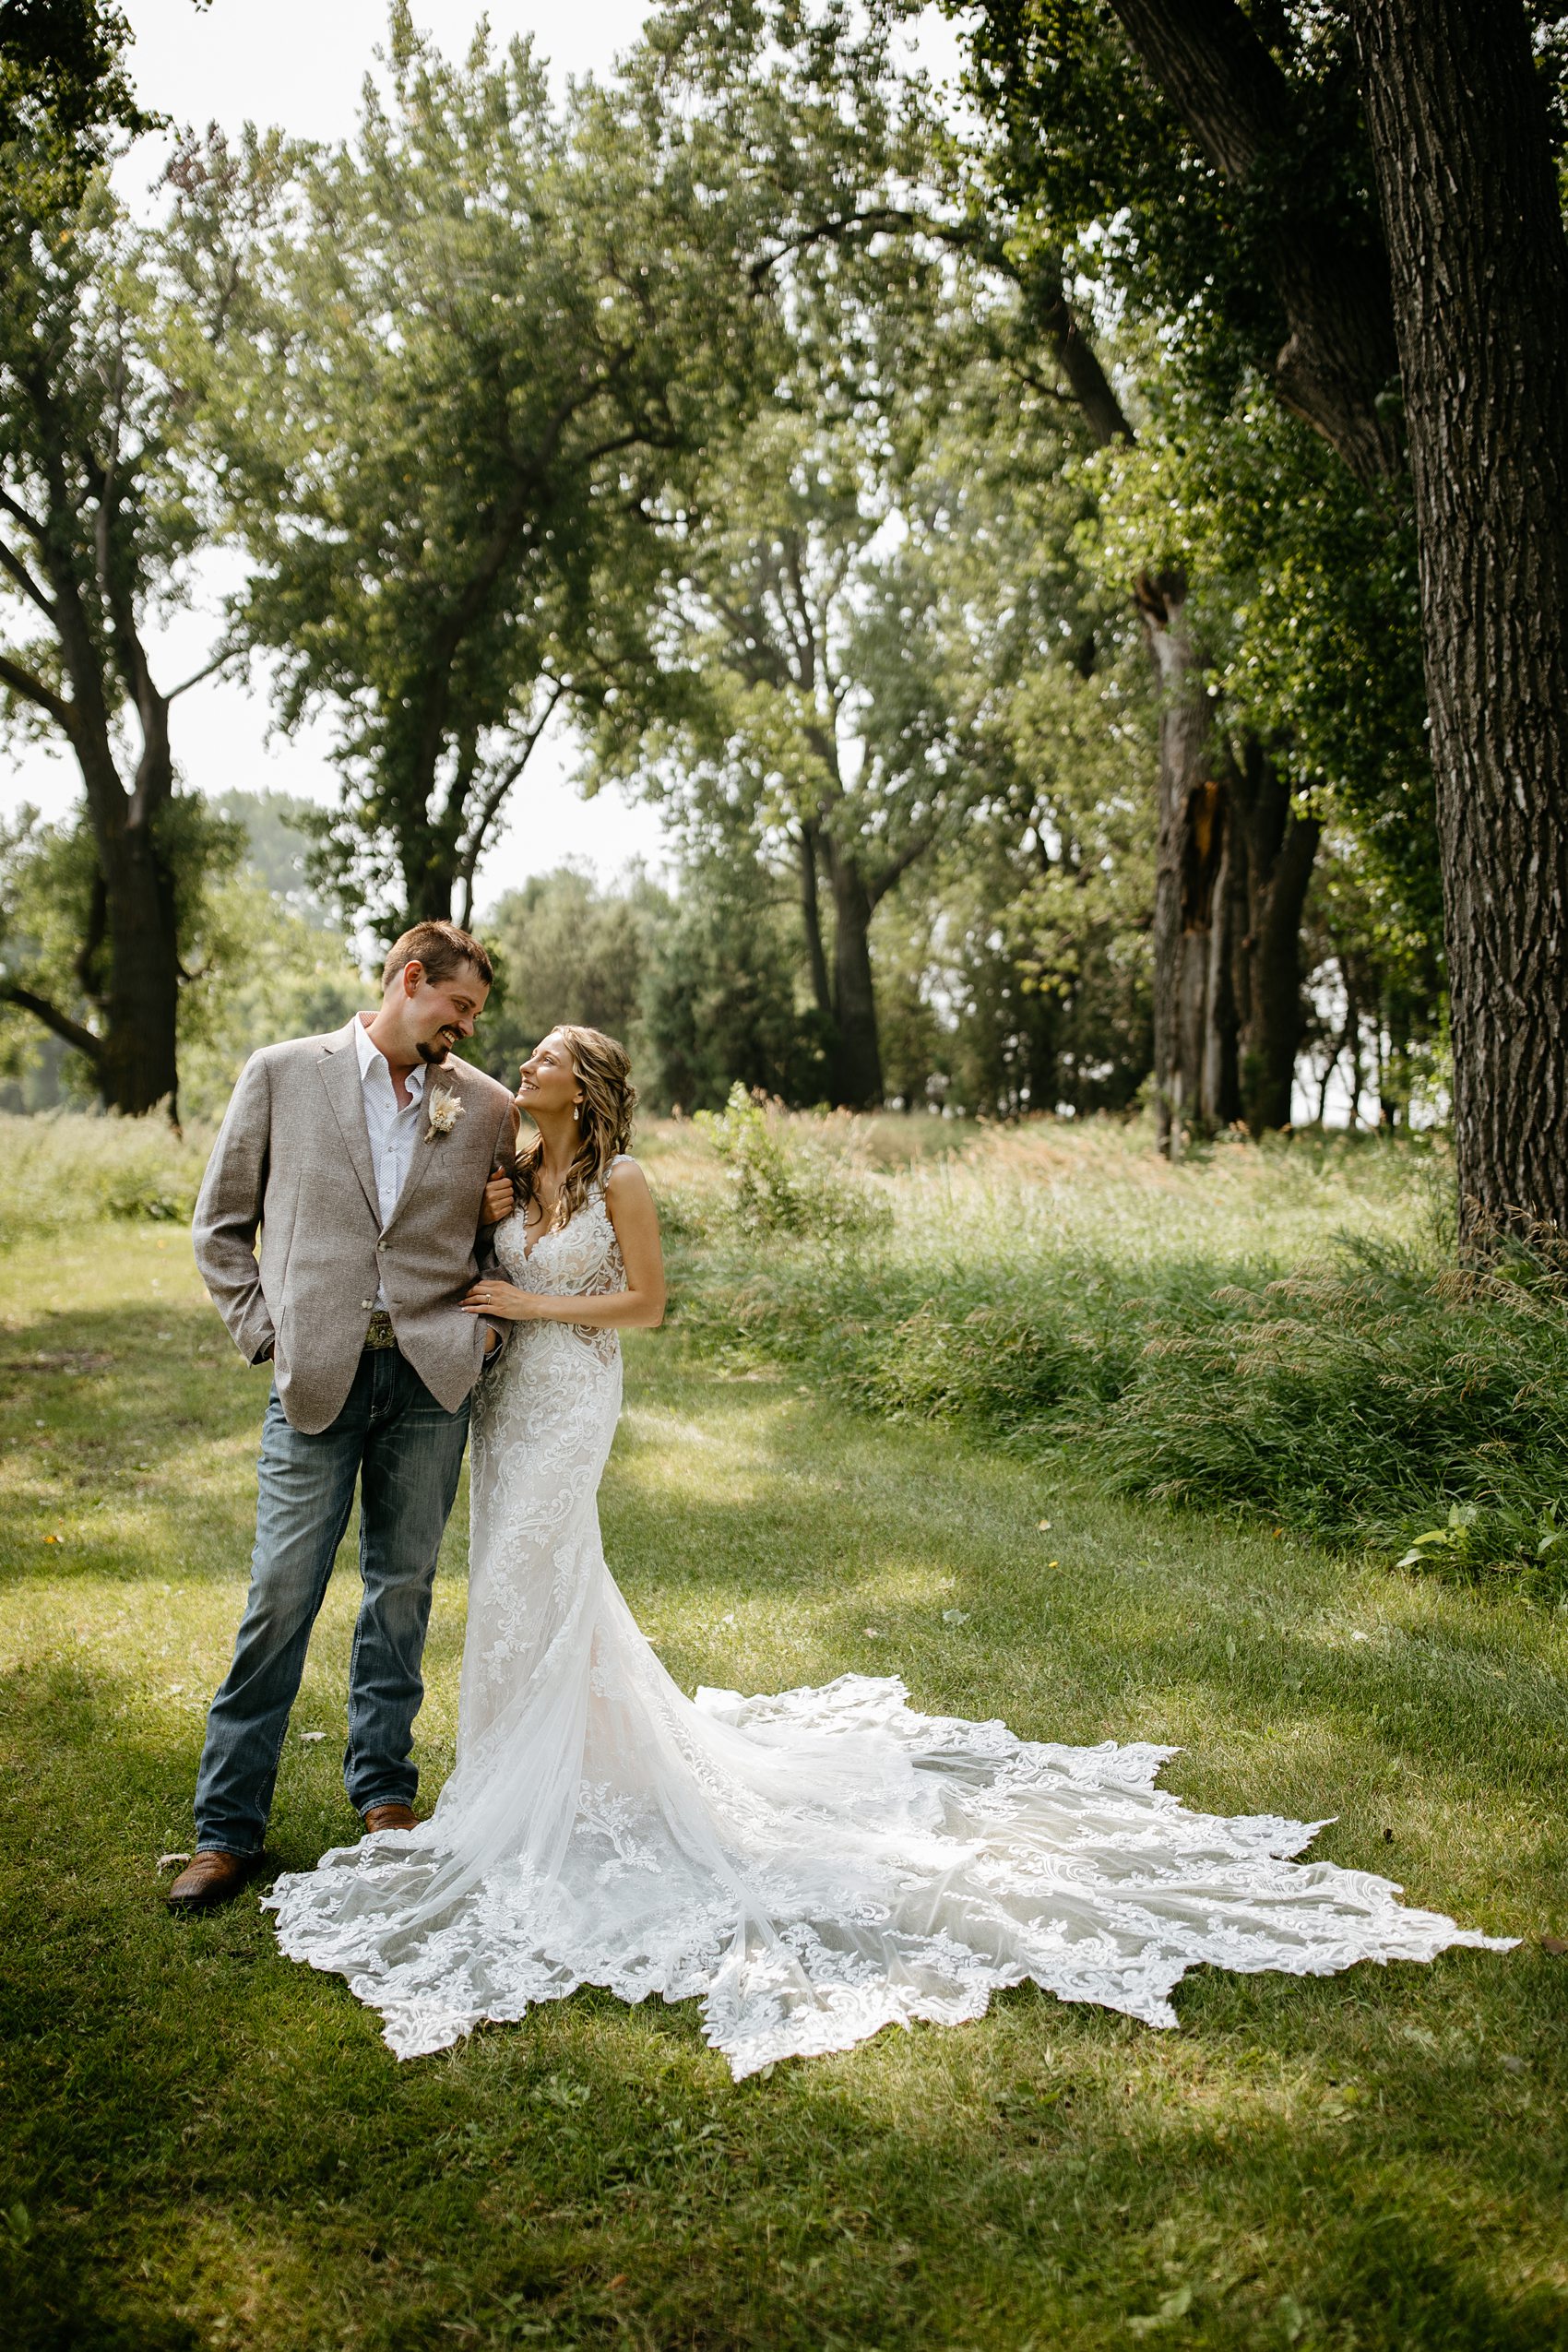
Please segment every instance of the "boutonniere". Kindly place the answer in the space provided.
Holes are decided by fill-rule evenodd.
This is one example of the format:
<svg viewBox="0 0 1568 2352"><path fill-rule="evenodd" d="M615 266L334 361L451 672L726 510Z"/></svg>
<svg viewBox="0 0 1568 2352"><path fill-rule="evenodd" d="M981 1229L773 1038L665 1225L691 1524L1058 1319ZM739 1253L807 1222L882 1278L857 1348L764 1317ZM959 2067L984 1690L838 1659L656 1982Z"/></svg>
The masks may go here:
<svg viewBox="0 0 1568 2352"><path fill-rule="evenodd" d="M426 1140L431 1141L452 1132L459 1119L464 1115L465 1106L455 1093L447 1090L434 1093L429 1105Z"/></svg>

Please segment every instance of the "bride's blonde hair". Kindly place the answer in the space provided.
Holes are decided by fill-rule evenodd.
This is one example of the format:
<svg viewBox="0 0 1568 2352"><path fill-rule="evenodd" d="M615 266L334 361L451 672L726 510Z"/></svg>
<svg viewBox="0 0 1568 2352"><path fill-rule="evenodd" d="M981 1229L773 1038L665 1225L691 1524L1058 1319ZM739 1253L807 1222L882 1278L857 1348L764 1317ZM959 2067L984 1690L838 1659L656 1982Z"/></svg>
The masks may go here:
<svg viewBox="0 0 1568 2352"><path fill-rule="evenodd" d="M557 1230L587 1204L591 1190L605 1181L612 1160L628 1147L636 1099L628 1054L618 1041L590 1027L562 1023L549 1034L562 1039L583 1095L578 1110L579 1139L557 1200L553 1226ZM525 1217L536 1194L543 1139L536 1134L531 1141L514 1151L505 1171L512 1176L518 1209Z"/></svg>

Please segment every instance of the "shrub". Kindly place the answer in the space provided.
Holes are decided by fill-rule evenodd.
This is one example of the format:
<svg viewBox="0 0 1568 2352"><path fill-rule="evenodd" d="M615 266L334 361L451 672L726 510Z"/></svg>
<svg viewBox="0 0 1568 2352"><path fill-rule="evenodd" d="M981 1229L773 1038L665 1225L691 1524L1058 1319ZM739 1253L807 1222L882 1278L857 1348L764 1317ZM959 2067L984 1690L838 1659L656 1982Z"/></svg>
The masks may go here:
<svg viewBox="0 0 1568 2352"><path fill-rule="evenodd" d="M802 1239L869 1230L885 1219L865 1180L841 1157L834 1157L802 1138L801 1123L790 1122L777 1104L736 1083L722 1112L697 1111L693 1123L713 1146L726 1173L729 1216L746 1233L791 1235Z"/></svg>

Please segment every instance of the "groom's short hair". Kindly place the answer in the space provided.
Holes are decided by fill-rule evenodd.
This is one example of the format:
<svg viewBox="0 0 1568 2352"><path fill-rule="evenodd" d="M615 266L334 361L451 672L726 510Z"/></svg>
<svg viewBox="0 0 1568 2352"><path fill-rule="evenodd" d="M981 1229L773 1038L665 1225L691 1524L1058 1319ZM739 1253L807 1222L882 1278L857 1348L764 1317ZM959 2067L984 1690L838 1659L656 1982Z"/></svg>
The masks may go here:
<svg viewBox="0 0 1568 2352"><path fill-rule="evenodd" d="M465 965L471 966L487 989L493 983L494 973L491 958L481 943L451 921L434 920L419 922L404 932L392 945L382 970L383 992L410 961L420 961L426 980L438 982L451 978Z"/></svg>

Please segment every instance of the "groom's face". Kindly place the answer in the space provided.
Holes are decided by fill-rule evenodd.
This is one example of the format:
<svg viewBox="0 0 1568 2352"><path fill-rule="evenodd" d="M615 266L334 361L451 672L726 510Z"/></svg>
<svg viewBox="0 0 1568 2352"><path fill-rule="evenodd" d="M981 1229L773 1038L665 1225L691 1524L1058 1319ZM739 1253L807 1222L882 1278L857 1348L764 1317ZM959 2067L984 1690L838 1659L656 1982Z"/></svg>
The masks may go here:
<svg viewBox="0 0 1568 2352"><path fill-rule="evenodd" d="M430 980L417 959L410 961L398 977L401 992L397 1001L398 1026L411 1059L438 1066L459 1041L471 1034L490 992L471 965L464 965L442 980Z"/></svg>

